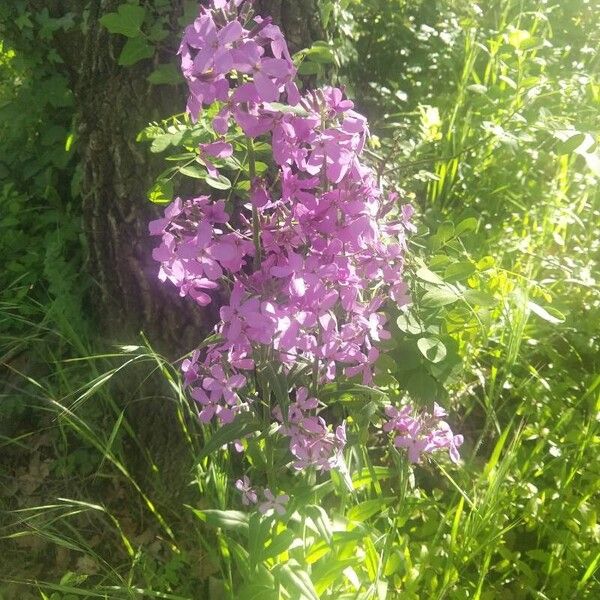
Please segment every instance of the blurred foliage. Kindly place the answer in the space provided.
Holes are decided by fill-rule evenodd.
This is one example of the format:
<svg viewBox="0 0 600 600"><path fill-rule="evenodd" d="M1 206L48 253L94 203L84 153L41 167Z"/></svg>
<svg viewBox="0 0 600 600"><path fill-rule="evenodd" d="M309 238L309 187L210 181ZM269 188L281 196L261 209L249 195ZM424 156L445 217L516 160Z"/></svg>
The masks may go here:
<svg viewBox="0 0 600 600"><path fill-rule="evenodd" d="M48 313L81 330L85 327L82 306L86 283L81 275L82 257L79 220L80 206L79 173L75 156L75 137L72 128L74 101L68 72L56 49L56 40L74 27L74 14L68 13L58 18L49 17L48 8L34 14L28 11L24 2L4 3L0 8L0 201L2 208L0 215L0 250L3 260L3 268L0 272L0 298L7 300L29 296L47 306ZM23 332L19 324L12 322L12 329L4 334L19 335Z"/></svg>
<svg viewBox="0 0 600 600"><path fill-rule="evenodd" d="M353 427L348 480L336 475L316 486L295 489L290 519L278 521L227 509L240 500L232 486L240 462L233 450L218 448L238 437L240 431L198 429L181 388L178 371L144 345L97 356L77 323L67 343L60 324L46 328L54 285L73 287L74 256L64 249L77 239L77 178L72 155L70 95L59 63L44 44L70 22L19 13L9 23L21 31L24 47L3 46L0 55L0 249L3 255L0 355L9 377L3 390L1 444L8 466L0 501L7 517L2 536L0 597L69 599L79 597L141 598L324 598L589 599L600 596L600 482L600 307L599 78L600 6L593 0L493 0L478 4L464 0L325 0L319 4L330 37L300 54L305 74L341 81L372 123L371 158L381 175L395 180L419 211L409 266L414 303L408 311L396 310L393 340L379 363L378 383L399 395L406 393L426 404L436 399L453 410L453 428L465 434L462 469L447 472L445 463L404 470L395 453L371 457L360 427L379 418L372 398L362 399L361 421ZM131 406L167 403L182 432L170 473L160 466L165 449L144 446ZM181 117L149 127L143 135L157 152L170 150L177 159L152 191L155 200L166 202L180 182L186 159ZM258 463L266 459L260 437L247 452ZM136 383L157 374L151 398ZM11 426L10 416L36 415L18 428ZM28 287L42 281L44 293L30 294ZM125 411L117 401L124 396L131 401ZM64 361L72 354L86 355L81 361Z"/></svg>

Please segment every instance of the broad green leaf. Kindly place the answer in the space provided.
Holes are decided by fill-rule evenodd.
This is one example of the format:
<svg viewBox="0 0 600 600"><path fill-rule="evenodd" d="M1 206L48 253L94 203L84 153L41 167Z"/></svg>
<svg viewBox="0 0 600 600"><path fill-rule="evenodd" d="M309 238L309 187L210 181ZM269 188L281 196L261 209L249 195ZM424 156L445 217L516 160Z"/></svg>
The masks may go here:
<svg viewBox="0 0 600 600"><path fill-rule="evenodd" d="M320 560L324 556L330 553L332 549L330 545L323 540L320 540L315 543L311 545L305 557L305 559L308 564L312 564Z"/></svg>
<svg viewBox="0 0 600 600"><path fill-rule="evenodd" d="M169 180L158 180L148 192L148 197L151 202L158 204L167 204L171 202L173 198L173 183Z"/></svg>
<svg viewBox="0 0 600 600"><path fill-rule="evenodd" d="M306 513L312 520L320 534L328 544L332 542L332 528L330 520L325 510L321 506L313 505L306 506Z"/></svg>
<svg viewBox="0 0 600 600"><path fill-rule="evenodd" d="M562 141L557 144L556 150L559 155L568 154L577 151L586 139L586 135L584 133L576 132L575 134Z"/></svg>
<svg viewBox="0 0 600 600"><path fill-rule="evenodd" d="M363 541L363 545L365 553L365 563L370 581L373 582L376 580L378 571L379 561L379 556L376 549L371 537L367 536Z"/></svg>
<svg viewBox="0 0 600 600"><path fill-rule="evenodd" d="M442 278L438 275L423 265L422 267L418 269L416 273L416 277L420 279L429 283L440 285L444 283Z"/></svg>
<svg viewBox="0 0 600 600"><path fill-rule="evenodd" d="M468 290L464 292L464 297L467 302L472 305L476 305L486 307L491 307L497 305L497 301L492 295L487 293L480 290Z"/></svg>
<svg viewBox="0 0 600 600"><path fill-rule="evenodd" d="M236 598L239 600L278 600L279 594L274 590L272 586L270 587L259 584L248 584L236 591Z"/></svg>
<svg viewBox="0 0 600 600"><path fill-rule="evenodd" d="M249 524L249 518L248 514L240 511L230 510L199 510L192 507L188 506L197 517L209 525L229 530L234 530L248 533Z"/></svg>
<svg viewBox="0 0 600 600"><path fill-rule="evenodd" d="M391 478L393 474L391 470L387 467L374 465L372 469L365 467L359 471L354 473L352 477L353 486L355 490L360 489L374 483L374 477L377 481Z"/></svg>
<svg viewBox="0 0 600 600"><path fill-rule="evenodd" d="M466 89L475 93L479 94L483 94L487 93L488 89L485 85L477 84L467 85Z"/></svg>
<svg viewBox="0 0 600 600"><path fill-rule="evenodd" d="M477 270L482 271L484 271L494 267L495 263L495 259L491 256L485 256L479 260L476 264Z"/></svg>
<svg viewBox="0 0 600 600"><path fill-rule="evenodd" d="M460 296L449 288L437 288L426 291L422 298L422 304L427 307L434 308L442 307L453 303L459 300Z"/></svg>
<svg viewBox="0 0 600 600"><path fill-rule="evenodd" d="M307 50L306 55L309 59L313 62L321 64L328 64L334 62L334 56L332 51L325 43L321 42L315 42L311 48Z"/></svg>
<svg viewBox="0 0 600 600"><path fill-rule="evenodd" d="M254 511L249 518L248 547L247 545L250 566L253 571L256 566L262 559L262 554L264 545L268 541L270 533L271 523L270 519L263 519L261 515L258 511Z"/></svg>
<svg viewBox="0 0 600 600"><path fill-rule="evenodd" d="M128 39L119 57L118 62L119 66L130 66L135 64L141 60L149 58L153 56L155 51L154 47L148 43L145 39L137 37Z"/></svg>
<svg viewBox="0 0 600 600"><path fill-rule="evenodd" d="M320 71L320 66L316 63L308 60L304 60L298 67L298 75L317 75Z"/></svg>
<svg viewBox="0 0 600 600"><path fill-rule="evenodd" d="M209 455L223 446L252 433L260 429L260 423L256 421L251 412L238 415L233 422L219 427L217 431L213 434L205 445L201 450L198 458L201 459Z"/></svg>
<svg viewBox="0 0 600 600"><path fill-rule="evenodd" d="M505 75L499 75L498 79L506 83L510 88L514 90L518 87L516 82L511 78Z"/></svg>
<svg viewBox="0 0 600 600"><path fill-rule="evenodd" d="M109 32L126 36L130 38L137 38L141 33L141 25L143 24L146 12L144 8L140 6L131 4L123 4L118 7L117 12L108 13L100 18L100 23L107 28Z"/></svg>
<svg viewBox="0 0 600 600"><path fill-rule="evenodd" d="M532 301L528 301L527 305L531 311L539 317L548 322L557 325L563 323L565 320L565 316L557 310L552 307L544 308L536 303Z"/></svg>
<svg viewBox="0 0 600 600"><path fill-rule="evenodd" d="M437 381L428 373L422 368L421 368L411 373L405 383L406 389L409 394L415 398L424 401L428 400L444 392L443 391Z"/></svg>
<svg viewBox="0 0 600 600"><path fill-rule="evenodd" d="M206 170L198 165L192 164L194 165L188 165L180 168L179 171L182 175L193 178L198 179L205 179L207 176Z"/></svg>
<svg viewBox="0 0 600 600"><path fill-rule="evenodd" d="M456 226L455 231L455 235L459 236L460 235L468 231L476 231L478 224L478 220L474 217L470 217L463 220Z"/></svg>
<svg viewBox="0 0 600 600"><path fill-rule="evenodd" d="M290 547L295 539L295 535L293 531L289 529L286 529L275 536L269 545L265 546L261 554L261 559L266 560L270 558L274 558L280 554L287 551Z"/></svg>
<svg viewBox="0 0 600 600"><path fill-rule="evenodd" d="M417 342L417 346L425 358L433 363L437 363L441 361L446 357L447 351L445 345L438 338L432 337L422 337Z"/></svg>
<svg viewBox="0 0 600 600"><path fill-rule="evenodd" d="M183 5L183 12L182 16L178 20L178 24L183 28L187 26L197 18L198 14L198 0L184 0Z"/></svg>
<svg viewBox="0 0 600 600"><path fill-rule="evenodd" d="M357 557L341 559L337 558L325 561L317 567L314 571L313 579L315 583L315 588L318 594L321 595L331 588L334 584L342 578L344 574L344 570L357 564Z"/></svg>
<svg viewBox="0 0 600 600"><path fill-rule="evenodd" d="M151 84L158 85L176 85L183 82L182 76L178 68L173 64L169 63L160 65L149 75L147 79Z"/></svg>
<svg viewBox="0 0 600 600"><path fill-rule="evenodd" d="M464 261L450 264L446 269L444 275L446 280L450 282L459 281L467 278L473 274L477 269L472 263Z"/></svg>
<svg viewBox="0 0 600 600"><path fill-rule="evenodd" d="M531 37L529 31L525 30L520 30L516 29L509 33L508 38L508 43L515 48L518 49L523 45L525 41Z"/></svg>
<svg viewBox="0 0 600 600"><path fill-rule="evenodd" d="M282 586L290 594L292 598L296 598L299 600L319 600L319 597L307 572L301 568L297 561L292 561L277 568L277 573Z"/></svg>
<svg viewBox="0 0 600 600"><path fill-rule="evenodd" d="M226 177L220 174L219 173L216 177L211 175L206 175L205 180L207 184L215 189L222 190L227 190L231 188L231 181Z"/></svg>
<svg viewBox="0 0 600 600"><path fill-rule="evenodd" d="M153 140L150 149L152 153L158 153L162 152L172 145L176 145L180 143L183 136L185 132L178 132L176 133L165 133L157 135Z"/></svg>
<svg viewBox="0 0 600 600"><path fill-rule="evenodd" d="M423 325L415 316L410 313L404 313L399 316L396 321L398 327L402 332L411 334L413 335L423 333Z"/></svg>
<svg viewBox="0 0 600 600"><path fill-rule="evenodd" d="M338 382L340 383L328 384L322 388L320 394L320 398L332 400L336 399L341 402L354 402L358 400L362 397L375 398L381 401L388 401L388 395L383 391L379 389L360 384Z"/></svg>
<svg viewBox="0 0 600 600"><path fill-rule="evenodd" d="M383 510L393 500L390 498L377 498L379 499L368 500L351 507L346 513L346 517L349 521L356 522L362 522L370 518Z"/></svg>

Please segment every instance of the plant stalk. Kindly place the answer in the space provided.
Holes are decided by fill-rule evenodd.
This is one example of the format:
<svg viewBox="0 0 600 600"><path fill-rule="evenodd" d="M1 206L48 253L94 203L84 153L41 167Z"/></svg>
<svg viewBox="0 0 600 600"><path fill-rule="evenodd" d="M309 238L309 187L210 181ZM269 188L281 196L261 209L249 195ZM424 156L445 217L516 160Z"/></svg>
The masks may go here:
<svg viewBox="0 0 600 600"><path fill-rule="evenodd" d="M253 241L255 249L254 266L255 270L259 270L261 263L260 229L261 226L259 213L257 208L252 202ZM256 175L256 166L254 146L252 137L246 136L249 170L250 183L251 183L250 191L251 195Z"/></svg>

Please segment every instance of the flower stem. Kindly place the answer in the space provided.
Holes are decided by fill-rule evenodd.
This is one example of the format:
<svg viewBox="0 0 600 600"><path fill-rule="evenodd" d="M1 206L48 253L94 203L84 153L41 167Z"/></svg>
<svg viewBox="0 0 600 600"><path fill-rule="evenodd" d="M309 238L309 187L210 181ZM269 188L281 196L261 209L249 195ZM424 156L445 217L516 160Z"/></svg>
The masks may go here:
<svg viewBox="0 0 600 600"><path fill-rule="evenodd" d="M260 229L261 226L260 217L257 207L252 203L253 238L255 250L254 265L255 270L259 270L261 263ZM249 174L251 187L250 189L252 195L252 190L256 176L256 167L254 147L252 137L246 136L249 170Z"/></svg>

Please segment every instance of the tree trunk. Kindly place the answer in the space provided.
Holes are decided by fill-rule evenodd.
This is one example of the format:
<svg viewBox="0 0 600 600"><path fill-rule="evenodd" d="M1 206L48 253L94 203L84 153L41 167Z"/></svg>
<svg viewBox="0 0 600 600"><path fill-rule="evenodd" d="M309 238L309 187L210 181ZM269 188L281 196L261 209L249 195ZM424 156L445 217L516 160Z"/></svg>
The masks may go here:
<svg viewBox="0 0 600 600"><path fill-rule="evenodd" d="M205 314L189 299L181 299L175 290L160 283L157 278L158 265L151 258L152 246L158 242L148 236L148 222L159 213L147 200L146 193L161 166L135 139L140 130L152 120L158 120L181 110L185 102L184 86L151 86L146 79L153 67L146 60L132 67L119 67L116 59L124 42L124 37L111 35L97 20L102 14L115 10L122 0L92 1L90 11L89 26L84 45L80 80L77 90L77 119L80 138L83 178L82 183L84 231L89 253L89 269L95 284L92 296L94 313L101 328L111 339L124 342L136 339L142 329L156 347L171 354L188 350L195 345L210 326L210 316ZM181 14L181 1L173 1L173 15ZM179 33L174 31L170 46L174 47Z"/></svg>
<svg viewBox="0 0 600 600"><path fill-rule="evenodd" d="M314 41L324 38L324 32L321 24L318 0L255 0L255 6L256 12L264 16L272 16L275 23L280 25L287 39L289 47L292 53L311 46Z"/></svg>
<svg viewBox="0 0 600 600"><path fill-rule="evenodd" d="M156 240L148 237L147 224L158 212L145 198L154 176L164 167L135 141L137 133L149 122L183 110L186 93L182 86L151 86L145 79L153 67L145 60L132 67L120 67L116 60L125 39L111 34L97 22L101 15L116 9L124 0L92 0L77 93L77 110L83 173L82 183L84 230L89 252L89 268L95 283L93 294L93 310L98 323L111 340L126 342L136 339L142 329L151 343L172 357L193 348L215 322L217 307L211 305L203 311L189 298L181 299L175 289L161 283L157 279L158 265L151 259L151 249ZM281 25L293 51L299 50L321 36L316 0L261 0L256 3L257 13L271 16ZM172 0L172 36L164 42L175 50L180 34L175 18L182 13L183 0ZM164 55L163 61L176 60L173 49L172 56Z"/></svg>

